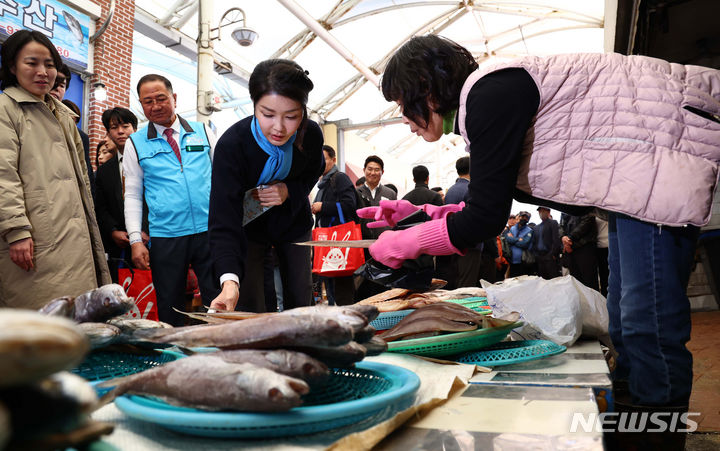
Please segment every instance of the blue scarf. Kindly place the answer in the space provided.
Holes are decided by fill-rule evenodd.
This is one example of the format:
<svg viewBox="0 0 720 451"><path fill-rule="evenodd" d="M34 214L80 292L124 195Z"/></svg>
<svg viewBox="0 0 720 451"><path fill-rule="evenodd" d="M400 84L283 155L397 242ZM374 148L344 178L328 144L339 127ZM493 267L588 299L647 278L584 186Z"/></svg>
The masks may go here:
<svg viewBox="0 0 720 451"><path fill-rule="evenodd" d="M263 134L258 125L257 119L253 117L251 125L251 129L254 139L263 151L268 154L268 159L264 167L257 184L260 185L276 180L283 180L288 174L290 170L292 162L292 158L293 144L296 138L297 132L284 144L280 146L273 145Z"/></svg>

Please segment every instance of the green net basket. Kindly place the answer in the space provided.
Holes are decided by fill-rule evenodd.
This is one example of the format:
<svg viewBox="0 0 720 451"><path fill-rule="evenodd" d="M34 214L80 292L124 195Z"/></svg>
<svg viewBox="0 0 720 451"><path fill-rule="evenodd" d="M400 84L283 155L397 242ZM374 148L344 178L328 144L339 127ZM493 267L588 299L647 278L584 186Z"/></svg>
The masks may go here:
<svg viewBox="0 0 720 451"><path fill-rule="evenodd" d="M497 366L520 363L538 359L562 353L567 349L565 346L560 345L548 340L525 340L521 341L510 341L497 343L481 350L455 355L447 359L463 363L467 363L485 366Z"/></svg>
<svg viewBox="0 0 720 451"><path fill-rule="evenodd" d="M185 356L181 353L165 350L147 355L141 355L122 352L110 351L94 351L90 353L82 363L71 371L89 381L99 381L134 374L163 364Z"/></svg>
<svg viewBox="0 0 720 451"><path fill-rule="evenodd" d="M385 330L390 329L393 327L409 314L415 311L415 309L408 309L391 312L383 312L379 314L377 318L370 323L376 330ZM485 297L472 297L474 298L456 299L445 301L460 304L477 312L483 314L491 314L492 310Z"/></svg>
<svg viewBox="0 0 720 451"><path fill-rule="evenodd" d="M388 343L388 351L393 352L435 357L443 357L478 350L502 341L515 328L522 326L523 322L516 322L506 326L480 329L473 331L452 333L431 337L396 341Z"/></svg>

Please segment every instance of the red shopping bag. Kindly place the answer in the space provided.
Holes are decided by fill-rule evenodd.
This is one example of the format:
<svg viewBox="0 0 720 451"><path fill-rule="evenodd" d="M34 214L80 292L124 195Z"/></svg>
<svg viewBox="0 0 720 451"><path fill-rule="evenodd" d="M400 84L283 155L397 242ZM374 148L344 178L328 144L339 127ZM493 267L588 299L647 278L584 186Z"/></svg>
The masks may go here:
<svg viewBox="0 0 720 451"><path fill-rule="evenodd" d="M364 250L360 248L315 247L314 252L312 273L328 277L338 277L352 275L359 267L365 263ZM349 241L362 239L361 229L360 225L351 221L346 223L331 227L313 229L312 236L312 240L334 240Z"/></svg>
<svg viewBox="0 0 720 451"><path fill-rule="evenodd" d="M158 320L156 295L152 281L152 275L151 270L143 270L127 268L119 268L118 272L119 276L119 283L125 290L128 296L133 297L135 301L135 305L125 316L129 318L137 318L153 320Z"/></svg>

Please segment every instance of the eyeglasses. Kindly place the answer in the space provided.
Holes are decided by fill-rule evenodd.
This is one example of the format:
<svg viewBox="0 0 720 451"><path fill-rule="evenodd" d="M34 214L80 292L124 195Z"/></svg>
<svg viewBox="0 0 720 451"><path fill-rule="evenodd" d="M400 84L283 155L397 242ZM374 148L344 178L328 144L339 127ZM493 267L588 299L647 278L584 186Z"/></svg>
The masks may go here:
<svg viewBox="0 0 720 451"><path fill-rule="evenodd" d="M141 104L144 106L151 106L157 103L159 105L165 104L169 101L169 97L165 96L159 96L155 98L145 98L141 100Z"/></svg>

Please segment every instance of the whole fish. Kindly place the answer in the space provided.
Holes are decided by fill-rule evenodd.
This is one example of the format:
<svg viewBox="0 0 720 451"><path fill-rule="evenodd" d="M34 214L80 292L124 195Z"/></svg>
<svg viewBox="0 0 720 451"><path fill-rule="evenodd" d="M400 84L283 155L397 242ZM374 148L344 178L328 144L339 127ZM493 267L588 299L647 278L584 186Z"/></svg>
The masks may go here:
<svg viewBox="0 0 720 451"><path fill-rule="evenodd" d="M91 349L96 349L104 347L118 341L122 333L121 329L113 325L107 323L87 322L78 324L78 326L85 334L89 340Z"/></svg>
<svg viewBox="0 0 720 451"><path fill-rule="evenodd" d="M309 383L315 383L325 380L330 374L328 367L321 362L303 353L281 349L276 350L235 350L219 351L208 355L217 356L230 363L249 363L292 377L304 380Z"/></svg>
<svg viewBox="0 0 720 451"><path fill-rule="evenodd" d="M41 314L37 311L16 309L0 309L0 388L23 383L31 383L57 372L77 366L89 350L89 343L84 333L69 319Z"/></svg>
<svg viewBox="0 0 720 451"><path fill-rule="evenodd" d="M208 354L198 354L190 357L180 359L139 373L99 384L100 387L117 387L103 397L105 402L125 393L154 396L174 405L215 411L224 410L267 412L286 411L301 404L301 395L308 393L310 387L302 380L282 375L268 369L259 367L250 363L229 363L219 357Z"/></svg>
<svg viewBox="0 0 720 451"><path fill-rule="evenodd" d="M341 346L305 346L291 347L295 350L307 354L320 361L332 368L339 368L352 367L357 362L363 360L367 353L367 349L363 346L353 341Z"/></svg>
<svg viewBox="0 0 720 451"><path fill-rule="evenodd" d="M39 312L51 316L58 316L70 318L74 318L74 297L70 296L63 296L52 300L40 309Z"/></svg>
<svg viewBox="0 0 720 451"><path fill-rule="evenodd" d="M123 314L130 310L134 305L134 299L127 296L122 286L115 284L108 284L79 295L74 299L75 311L74 319L78 322L104 322L110 319Z"/></svg>
<svg viewBox="0 0 720 451"><path fill-rule="evenodd" d="M299 307L292 309L286 310L276 315L276 317L284 315L296 317L310 315L323 317L340 321L352 328L353 332L358 332L367 326L369 321L368 318L356 309L340 306L316 305L318 306Z"/></svg>
<svg viewBox="0 0 720 451"><path fill-rule="evenodd" d="M106 322L109 324L118 327L124 334L132 334L134 331L144 329L153 329L160 328L169 329L174 326L164 322L145 319L137 318L123 318L113 318Z"/></svg>
<svg viewBox="0 0 720 451"><path fill-rule="evenodd" d="M376 319L380 313L377 307L373 305L356 304L352 304L345 307L358 311L367 318L368 322L370 322Z"/></svg>
<svg viewBox="0 0 720 451"><path fill-rule="evenodd" d="M162 343L170 343L186 347L216 347L226 349L257 349L280 348L291 346L336 346L348 343L353 337L353 328L337 319L315 314L299 315L290 315L276 314L221 324L202 325L168 329L138 330L133 335L134 339Z"/></svg>
<svg viewBox="0 0 720 451"><path fill-rule="evenodd" d="M363 329L354 332L354 341L362 344L372 339L377 331L376 328L370 325L366 325Z"/></svg>
<svg viewBox="0 0 720 451"><path fill-rule="evenodd" d="M484 315L458 304L445 302L438 302L418 309L408 315L392 328L381 333L379 337L388 342L415 336L427 336L447 332L458 332L475 330L483 324Z"/></svg>
<svg viewBox="0 0 720 451"><path fill-rule="evenodd" d="M384 352L387 351L388 347L387 342L380 338L376 336L370 340L363 343L361 345L366 348L366 356L372 356L379 355Z"/></svg>

